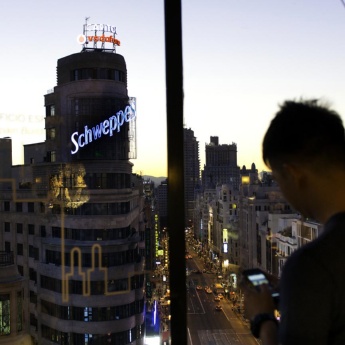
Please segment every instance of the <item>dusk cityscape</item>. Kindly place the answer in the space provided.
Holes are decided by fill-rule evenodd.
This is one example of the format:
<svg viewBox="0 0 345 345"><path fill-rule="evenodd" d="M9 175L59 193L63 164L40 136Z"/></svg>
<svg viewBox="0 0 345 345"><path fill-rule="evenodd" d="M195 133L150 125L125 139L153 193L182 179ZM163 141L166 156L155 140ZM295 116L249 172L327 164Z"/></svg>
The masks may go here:
<svg viewBox="0 0 345 345"><path fill-rule="evenodd" d="M255 59L260 68L270 68L263 49L255 56L250 50L258 48L255 38L236 52L221 45L213 46L213 57L203 72L205 79L201 84L201 68L195 56L202 56L203 52L193 30L203 22L206 31L207 14L212 18L213 28L221 31L227 17L221 13L222 1L217 1L211 6L201 1L198 14L193 12L200 2L182 3L186 70L183 139L183 209L180 228L171 228L171 210L182 206L168 198L173 176L169 175L165 113L163 4L131 1L111 6L106 3L89 17L84 15L85 4L78 0L68 14L41 1L42 8L35 20L41 20L42 36L53 12L61 21L56 30L67 40L65 22L72 42L61 48L60 42L46 41L38 56L32 54L34 78L28 64L24 66L21 84L26 83L25 92L18 83L6 85L13 58L3 57L1 86L3 98L0 104L0 157L0 344L17 345L106 345L168 345L179 331L173 327L174 308L179 297L185 301L187 345L218 345L225 344L258 345L246 316L244 295L240 285L241 271L256 267L267 273L278 285L285 262L296 250L316 239L323 233L323 225L314 219L304 217L287 202L269 168L264 165L261 156L261 138L278 104L286 98L314 95L330 101L341 111L345 106L341 91L344 68L331 71L330 64L340 66L336 57L315 56L317 43L310 41L311 56L304 52L295 66L295 56L271 66L276 71L261 74L248 61ZM231 1L223 8L238 26L239 34L246 36L258 12L274 25L264 24L261 33L271 37L262 47L279 42L274 31L280 12L287 11L282 17L281 35L289 42L298 37L296 49L311 37L307 29L302 36L292 27L289 35L289 21L297 7L313 27L310 12L319 17L324 13L333 18L332 30L323 22L325 32L345 32L345 9L341 2L336 4L285 5L284 10L270 0L264 5L272 9L272 16L254 6L255 10ZM310 84L297 80L288 85L274 84L280 73L286 81L297 65L311 79ZM239 75L228 58L232 53L241 71L247 62L248 74ZM176 271L185 286L183 295L175 296ZM112 6L133 21L132 27L127 20L104 12ZM327 65L328 73L321 72L318 80L309 64ZM183 246L172 247L171 237L178 233L184 238ZM13 60L25 60L25 50L14 54ZM174 261L176 251L184 257L184 266ZM223 59L227 67L220 73L216 62ZM296 15L292 20L303 28L304 21ZM6 29L9 33L10 21L2 15ZM344 48L334 44L339 55L344 54ZM333 39L326 39L324 43L333 48ZM146 50L151 40L152 58ZM248 19L240 24L240 19L246 12ZM26 30L30 31L30 25L23 16ZM9 13L15 14L15 8L10 4ZM278 321L280 316L278 307L274 315ZM323 40L322 27L317 39ZM23 98L15 96L17 87ZM209 89L209 97L200 88ZM129 42L136 35L136 45ZM281 53L278 47L272 55ZM37 30L33 19L32 30Z"/></svg>

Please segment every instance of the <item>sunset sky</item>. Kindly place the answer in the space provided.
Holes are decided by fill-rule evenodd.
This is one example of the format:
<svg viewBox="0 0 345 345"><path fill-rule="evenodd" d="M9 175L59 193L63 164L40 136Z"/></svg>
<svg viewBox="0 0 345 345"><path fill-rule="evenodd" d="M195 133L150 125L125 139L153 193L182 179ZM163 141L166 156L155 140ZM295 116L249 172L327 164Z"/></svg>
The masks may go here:
<svg viewBox="0 0 345 345"><path fill-rule="evenodd" d="M294 0L286 1L268 0L256 1L212 0L183 0L182 4L183 30L184 98L184 125L193 130L200 146L201 169L205 158L205 144L210 142L210 136L218 136L220 144L237 143L239 166L255 164L260 171L265 169L261 157L261 139L279 104L285 99L300 98L323 98L345 118L345 7L341 0ZM133 171L144 175L163 176L167 175L166 154L165 52L164 43L164 0L125 0L92 2L88 0L61 1L37 0L33 2L20 0L12 2L0 2L0 17L2 29L0 76L0 137L11 136L13 141L13 164L23 163L22 145L44 141L44 95L56 85L56 67L58 58L79 52L81 48L77 41L77 36L82 33L85 17L90 17L89 23L103 23L117 26L117 38L122 42L116 51L126 59L128 74L128 94L137 98L137 159L133 160Z"/></svg>

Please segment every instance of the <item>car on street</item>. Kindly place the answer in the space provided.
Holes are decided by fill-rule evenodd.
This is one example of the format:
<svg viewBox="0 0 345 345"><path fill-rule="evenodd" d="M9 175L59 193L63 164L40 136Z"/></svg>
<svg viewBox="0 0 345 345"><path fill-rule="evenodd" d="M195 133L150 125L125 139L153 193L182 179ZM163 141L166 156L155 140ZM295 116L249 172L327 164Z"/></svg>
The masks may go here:
<svg viewBox="0 0 345 345"><path fill-rule="evenodd" d="M214 299L214 301L220 302L219 301L221 300L217 295Z"/></svg>
<svg viewBox="0 0 345 345"><path fill-rule="evenodd" d="M217 311L221 311L222 310L222 306L220 305L216 305L215 310Z"/></svg>
<svg viewBox="0 0 345 345"><path fill-rule="evenodd" d="M219 293L218 295L219 299L223 299L224 298L223 294Z"/></svg>
<svg viewBox="0 0 345 345"><path fill-rule="evenodd" d="M212 290L211 289L208 289L207 288L206 293L211 294L212 294Z"/></svg>
<svg viewBox="0 0 345 345"><path fill-rule="evenodd" d="M202 290L203 289L202 286L198 285L196 286L196 290Z"/></svg>

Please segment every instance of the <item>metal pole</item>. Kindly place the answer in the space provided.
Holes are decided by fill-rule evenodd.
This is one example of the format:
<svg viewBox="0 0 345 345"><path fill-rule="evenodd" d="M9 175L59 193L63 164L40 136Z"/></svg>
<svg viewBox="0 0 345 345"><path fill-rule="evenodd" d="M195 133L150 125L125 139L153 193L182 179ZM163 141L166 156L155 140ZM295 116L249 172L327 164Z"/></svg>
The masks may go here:
<svg viewBox="0 0 345 345"><path fill-rule="evenodd" d="M167 123L168 172L168 220L169 242L170 275L171 307L171 341L173 345L182 345L187 344L187 324L186 305L185 242L184 181L183 116L183 79L182 56L182 45L181 0L165 0L165 45L166 79Z"/></svg>

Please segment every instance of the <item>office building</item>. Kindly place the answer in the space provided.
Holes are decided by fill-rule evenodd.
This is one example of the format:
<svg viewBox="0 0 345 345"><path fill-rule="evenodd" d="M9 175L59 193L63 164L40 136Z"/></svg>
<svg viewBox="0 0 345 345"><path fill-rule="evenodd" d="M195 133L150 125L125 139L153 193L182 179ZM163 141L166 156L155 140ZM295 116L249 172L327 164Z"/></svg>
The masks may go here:
<svg viewBox="0 0 345 345"><path fill-rule="evenodd" d="M194 131L191 129L184 128L184 173L185 207L185 222L186 226L192 225L194 216L194 208L195 204L196 192L200 187L200 170L199 147L199 143L194 135Z"/></svg>
<svg viewBox="0 0 345 345"><path fill-rule="evenodd" d="M239 190L240 178L239 168L237 165L237 146L235 143L229 144L219 144L219 138L215 136L210 138L210 143L205 145L205 150L206 158L204 168L202 172L202 185L204 189L210 188L214 188L218 185L227 184L231 184L235 190Z"/></svg>
<svg viewBox="0 0 345 345"><path fill-rule="evenodd" d="M157 209L157 213L159 220L159 224L160 229L162 229L167 226L167 221L168 215L167 211L168 203L168 179L164 179L157 187L156 191Z"/></svg>

